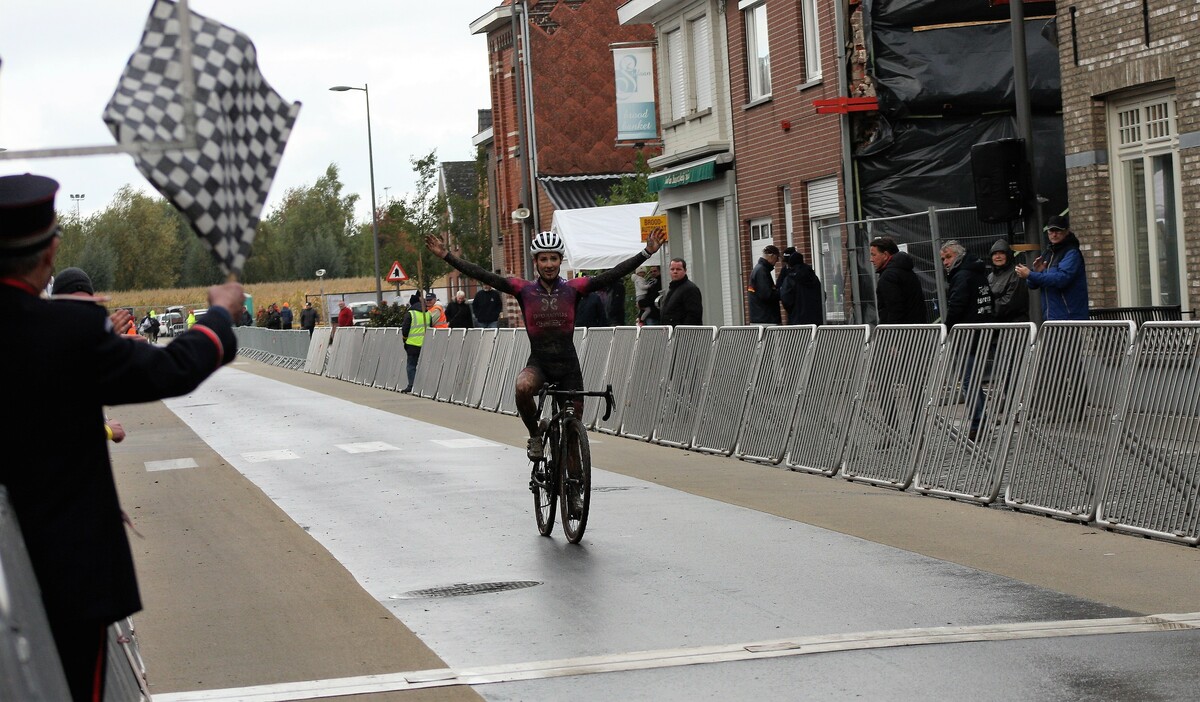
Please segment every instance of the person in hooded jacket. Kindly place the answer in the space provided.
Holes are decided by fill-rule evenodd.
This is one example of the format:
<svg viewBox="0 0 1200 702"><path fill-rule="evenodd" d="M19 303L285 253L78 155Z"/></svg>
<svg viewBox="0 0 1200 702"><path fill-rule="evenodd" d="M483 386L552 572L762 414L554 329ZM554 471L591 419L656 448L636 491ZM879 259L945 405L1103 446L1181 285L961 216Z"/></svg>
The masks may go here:
<svg viewBox="0 0 1200 702"><path fill-rule="evenodd" d="M889 237L878 237L870 242L870 259L877 273L876 292L878 320L880 324L923 324L928 322L928 315L921 283L914 272L912 258L906 253L900 251L895 241Z"/></svg>
<svg viewBox="0 0 1200 702"><path fill-rule="evenodd" d="M987 275L993 301L993 316L995 322L1030 322L1029 311L1028 289L1016 274L1015 267L1015 255L1006 239L998 239L989 250L993 270Z"/></svg>
<svg viewBox="0 0 1200 702"><path fill-rule="evenodd" d="M943 316L943 322L948 330L958 323L980 323L993 321L993 301L987 277L987 270L983 262L969 252L958 242L951 240L941 246L940 254L947 276L947 308Z"/></svg>
<svg viewBox="0 0 1200 702"><path fill-rule="evenodd" d="M778 288L781 302L786 312L788 325L820 325L824 323L824 315L823 292L820 281L812 267L806 263L802 254L793 247L788 247L784 250L782 259L784 264L778 283Z"/></svg>
<svg viewBox="0 0 1200 702"><path fill-rule="evenodd" d="M1068 219L1062 216L1052 216L1045 229L1051 247L1034 261L1031 268L1019 263L1015 268L1016 275L1025 281L1030 289L1042 289L1041 304L1044 321L1061 320L1087 320L1089 316L1088 292L1085 265L1078 239L1070 229Z"/></svg>

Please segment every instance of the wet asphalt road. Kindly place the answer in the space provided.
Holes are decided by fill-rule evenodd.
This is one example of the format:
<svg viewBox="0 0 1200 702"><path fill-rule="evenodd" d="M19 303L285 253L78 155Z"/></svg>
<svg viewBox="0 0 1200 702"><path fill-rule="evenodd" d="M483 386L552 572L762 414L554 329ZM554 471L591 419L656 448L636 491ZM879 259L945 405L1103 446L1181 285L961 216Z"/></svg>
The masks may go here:
<svg viewBox="0 0 1200 702"><path fill-rule="evenodd" d="M192 395L165 403L194 436L285 513L293 530L303 530L352 576L364 594L384 607L453 670L505 665L526 671L540 662L584 657L600 668L637 651L660 667L476 685L474 691L491 700L622 699L1025 699L1194 699L1200 683L1194 662L1200 650L1200 629L879 648L683 666L668 665L672 657L697 649L883 631L1127 617L1136 613L1113 603L1108 604L626 475L630 455L662 462L678 458L637 445L619 454L604 449L626 440L594 434L596 464L591 521L582 546L536 535L524 452L498 440L481 425L498 422L520 442L517 420L479 412L480 433L468 433L232 368L221 372ZM496 589L484 594L429 596L473 587ZM423 661L406 670L435 668ZM748 465L729 460L729 470Z"/></svg>

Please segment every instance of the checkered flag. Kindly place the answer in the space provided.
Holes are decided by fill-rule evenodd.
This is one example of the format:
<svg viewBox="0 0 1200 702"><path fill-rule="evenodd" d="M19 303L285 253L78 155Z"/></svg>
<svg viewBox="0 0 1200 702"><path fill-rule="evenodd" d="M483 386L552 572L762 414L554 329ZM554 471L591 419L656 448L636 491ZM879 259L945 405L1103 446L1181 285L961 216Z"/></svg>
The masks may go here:
<svg viewBox="0 0 1200 702"><path fill-rule="evenodd" d="M183 213L227 274L239 274L248 258L266 197L301 104L287 102L271 88L258 70L255 48L247 36L196 13L191 13L192 60L196 86L196 149L163 151L148 150L135 154L136 165L160 193ZM103 117L118 142L123 145L181 141L187 138L181 87L182 66L179 55L180 26L174 1L155 0L139 46L130 59Z"/></svg>

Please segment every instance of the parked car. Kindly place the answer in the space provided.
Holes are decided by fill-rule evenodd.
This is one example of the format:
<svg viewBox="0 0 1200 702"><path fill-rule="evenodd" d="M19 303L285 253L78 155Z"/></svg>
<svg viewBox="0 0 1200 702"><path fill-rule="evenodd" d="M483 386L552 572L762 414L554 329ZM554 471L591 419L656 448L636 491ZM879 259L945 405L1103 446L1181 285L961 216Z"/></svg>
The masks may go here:
<svg viewBox="0 0 1200 702"><path fill-rule="evenodd" d="M177 312L166 312L159 315L160 329L160 336L174 336L176 332L175 327L182 324L186 330L183 316Z"/></svg>
<svg viewBox="0 0 1200 702"><path fill-rule="evenodd" d="M372 300L367 302L357 302L347 305L352 309L354 320L353 324L356 326L363 326L367 324L370 315L370 311L376 307L376 303Z"/></svg>

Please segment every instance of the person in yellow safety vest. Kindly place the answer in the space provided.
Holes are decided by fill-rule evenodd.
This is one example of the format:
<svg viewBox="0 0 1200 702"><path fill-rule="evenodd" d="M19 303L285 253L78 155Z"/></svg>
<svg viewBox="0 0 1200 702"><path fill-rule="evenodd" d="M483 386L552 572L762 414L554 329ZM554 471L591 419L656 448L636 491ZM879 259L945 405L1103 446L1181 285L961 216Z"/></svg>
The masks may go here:
<svg viewBox="0 0 1200 702"><path fill-rule="evenodd" d="M189 310L188 315L186 320L187 328L190 329L195 325L197 320L193 310Z"/></svg>
<svg viewBox="0 0 1200 702"><path fill-rule="evenodd" d="M418 363L426 332L431 326L431 314L425 311L419 292L413 294L409 300L409 309L401 327L401 333L405 341L405 349L407 356L407 375L408 385L400 392L409 393L412 389Z"/></svg>

